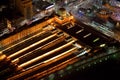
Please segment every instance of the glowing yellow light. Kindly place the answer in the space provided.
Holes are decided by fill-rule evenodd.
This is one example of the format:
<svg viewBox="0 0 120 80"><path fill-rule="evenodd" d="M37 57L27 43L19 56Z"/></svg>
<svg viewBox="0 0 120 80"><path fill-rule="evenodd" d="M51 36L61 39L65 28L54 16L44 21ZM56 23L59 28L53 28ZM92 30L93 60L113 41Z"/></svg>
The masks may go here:
<svg viewBox="0 0 120 80"><path fill-rule="evenodd" d="M95 38L97 39L93 40L93 42L97 42L100 38Z"/></svg>
<svg viewBox="0 0 120 80"><path fill-rule="evenodd" d="M105 44L101 44L100 47L105 47L107 45Z"/></svg>

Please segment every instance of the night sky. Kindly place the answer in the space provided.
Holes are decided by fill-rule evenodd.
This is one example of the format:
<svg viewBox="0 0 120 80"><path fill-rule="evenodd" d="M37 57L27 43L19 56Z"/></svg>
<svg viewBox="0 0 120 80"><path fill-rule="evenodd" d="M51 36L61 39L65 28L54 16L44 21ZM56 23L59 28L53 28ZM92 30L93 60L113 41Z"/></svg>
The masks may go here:
<svg viewBox="0 0 120 80"><path fill-rule="evenodd" d="M5 5L9 3L9 0L0 0L0 5Z"/></svg>

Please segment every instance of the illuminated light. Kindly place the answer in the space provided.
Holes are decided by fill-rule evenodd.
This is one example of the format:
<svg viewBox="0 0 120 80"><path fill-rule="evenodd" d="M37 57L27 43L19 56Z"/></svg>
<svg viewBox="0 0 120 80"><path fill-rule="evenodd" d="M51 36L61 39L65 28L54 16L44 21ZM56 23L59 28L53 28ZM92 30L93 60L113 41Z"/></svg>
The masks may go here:
<svg viewBox="0 0 120 80"><path fill-rule="evenodd" d="M75 50L76 52L76 48L73 48L61 54L51 58L48 60L44 61L44 63L46 63L50 61L58 58L65 55L66 54Z"/></svg>
<svg viewBox="0 0 120 80"><path fill-rule="evenodd" d="M55 8L54 7L55 5L54 4L49 6L45 9Z"/></svg>
<svg viewBox="0 0 120 80"><path fill-rule="evenodd" d="M93 63L96 64L96 62Z"/></svg>
<svg viewBox="0 0 120 80"><path fill-rule="evenodd" d="M52 21L53 23L53 19L51 19L47 21L50 25L50 23L53 24Z"/></svg>
<svg viewBox="0 0 120 80"><path fill-rule="evenodd" d="M75 18L73 17L75 16L70 16L69 18L70 20Z"/></svg>
<svg viewBox="0 0 120 80"><path fill-rule="evenodd" d="M102 60L98 61L101 62L102 62Z"/></svg>
<svg viewBox="0 0 120 80"><path fill-rule="evenodd" d="M2 51L0 51L0 56L2 53Z"/></svg>
<svg viewBox="0 0 120 80"><path fill-rule="evenodd" d="M38 12L41 10L37 9Z"/></svg>
<svg viewBox="0 0 120 80"><path fill-rule="evenodd" d="M48 62L55 61L57 60L55 59L58 59L60 57L64 56L64 57L69 55L76 51L77 49L78 48L73 48L61 54L51 58L40 63L36 65L33 65L33 66L26 69L24 70L26 70L30 69L38 65L44 64ZM65 54L66 54L66 55L65 56Z"/></svg>
<svg viewBox="0 0 120 80"><path fill-rule="evenodd" d="M75 26L69 25L71 26L67 26L67 29L70 29L74 27Z"/></svg>
<svg viewBox="0 0 120 80"><path fill-rule="evenodd" d="M89 53L91 49L87 49L89 50L86 50L81 53L76 56L78 57L85 55L83 54Z"/></svg>
<svg viewBox="0 0 120 80"><path fill-rule="evenodd" d="M16 56L29 49L35 46L48 40L49 39L50 39L56 36L58 34L54 34L50 36L35 43L19 51L9 56L8 57L8 58L12 58Z"/></svg>
<svg viewBox="0 0 120 80"><path fill-rule="evenodd" d="M73 44L78 48L82 48L83 47L79 44L77 43Z"/></svg>
<svg viewBox="0 0 120 80"><path fill-rule="evenodd" d="M54 80L55 76L54 74L50 74L49 76L49 80Z"/></svg>
<svg viewBox="0 0 120 80"><path fill-rule="evenodd" d="M31 37L21 41L5 49L0 52L3 52L7 50L16 46L26 41L36 37L46 32L44 31L41 32Z"/></svg>
<svg viewBox="0 0 120 80"><path fill-rule="evenodd" d="M1 61L6 58L6 55L2 54L0 54L0 61Z"/></svg>
<svg viewBox="0 0 120 80"><path fill-rule="evenodd" d="M7 28L11 30L12 28L11 22L8 20L7 21Z"/></svg>
<svg viewBox="0 0 120 80"><path fill-rule="evenodd" d="M52 54L63 49L68 46L72 45L75 41L75 40L72 41L66 44L55 49L48 52L47 53L37 57L26 62L18 66L21 67L22 67L22 68L27 66L42 59L47 56ZM49 60L44 61L44 63L46 63L50 61L51 60L55 59L57 57L52 57L54 58L50 58ZM62 54L60 55L66 54L66 52ZM56 56L59 57L61 55ZM73 47L73 49L74 49L74 48Z"/></svg>
<svg viewBox="0 0 120 80"><path fill-rule="evenodd" d="M69 66L65 69L67 70L71 70L72 68L72 66Z"/></svg>
<svg viewBox="0 0 120 80"><path fill-rule="evenodd" d="M94 43L98 41L100 38L95 38L97 39L93 40Z"/></svg>
<svg viewBox="0 0 120 80"><path fill-rule="evenodd" d="M105 44L101 44L100 47L105 47L107 45Z"/></svg>
<svg viewBox="0 0 120 80"><path fill-rule="evenodd" d="M104 59L107 60L107 58Z"/></svg>
<svg viewBox="0 0 120 80"><path fill-rule="evenodd" d="M83 31L85 30L83 29L80 30L75 33L78 34L82 32Z"/></svg>
<svg viewBox="0 0 120 80"><path fill-rule="evenodd" d="M88 37L93 33L90 33L84 36L82 37L84 38Z"/></svg>
<svg viewBox="0 0 120 80"><path fill-rule="evenodd" d="M83 66L82 69L85 69L85 66Z"/></svg>
<svg viewBox="0 0 120 80"><path fill-rule="evenodd" d="M114 57L116 57L115 53L113 56Z"/></svg>

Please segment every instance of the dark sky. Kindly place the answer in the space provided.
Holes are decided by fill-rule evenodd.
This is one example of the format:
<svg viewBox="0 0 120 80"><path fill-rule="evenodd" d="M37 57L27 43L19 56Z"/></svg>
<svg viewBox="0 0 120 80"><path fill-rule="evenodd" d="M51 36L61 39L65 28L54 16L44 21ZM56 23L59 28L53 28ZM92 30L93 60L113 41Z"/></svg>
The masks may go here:
<svg viewBox="0 0 120 80"><path fill-rule="evenodd" d="M120 1L120 0L116 0L119 1Z"/></svg>
<svg viewBox="0 0 120 80"><path fill-rule="evenodd" d="M0 5L7 4L9 3L9 0L0 0Z"/></svg>

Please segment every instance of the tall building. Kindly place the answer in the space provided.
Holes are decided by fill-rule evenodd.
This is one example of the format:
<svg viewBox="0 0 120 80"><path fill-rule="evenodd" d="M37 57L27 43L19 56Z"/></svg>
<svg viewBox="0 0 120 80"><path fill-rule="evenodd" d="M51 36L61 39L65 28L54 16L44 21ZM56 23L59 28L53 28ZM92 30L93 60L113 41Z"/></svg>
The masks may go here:
<svg viewBox="0 0 120 80"><path fill-rule="evenodd" d="M32 18L33 14L33 11L32 0L14 0L15 5L19 10L24 17L25 19L29 19Z"/></svg>

